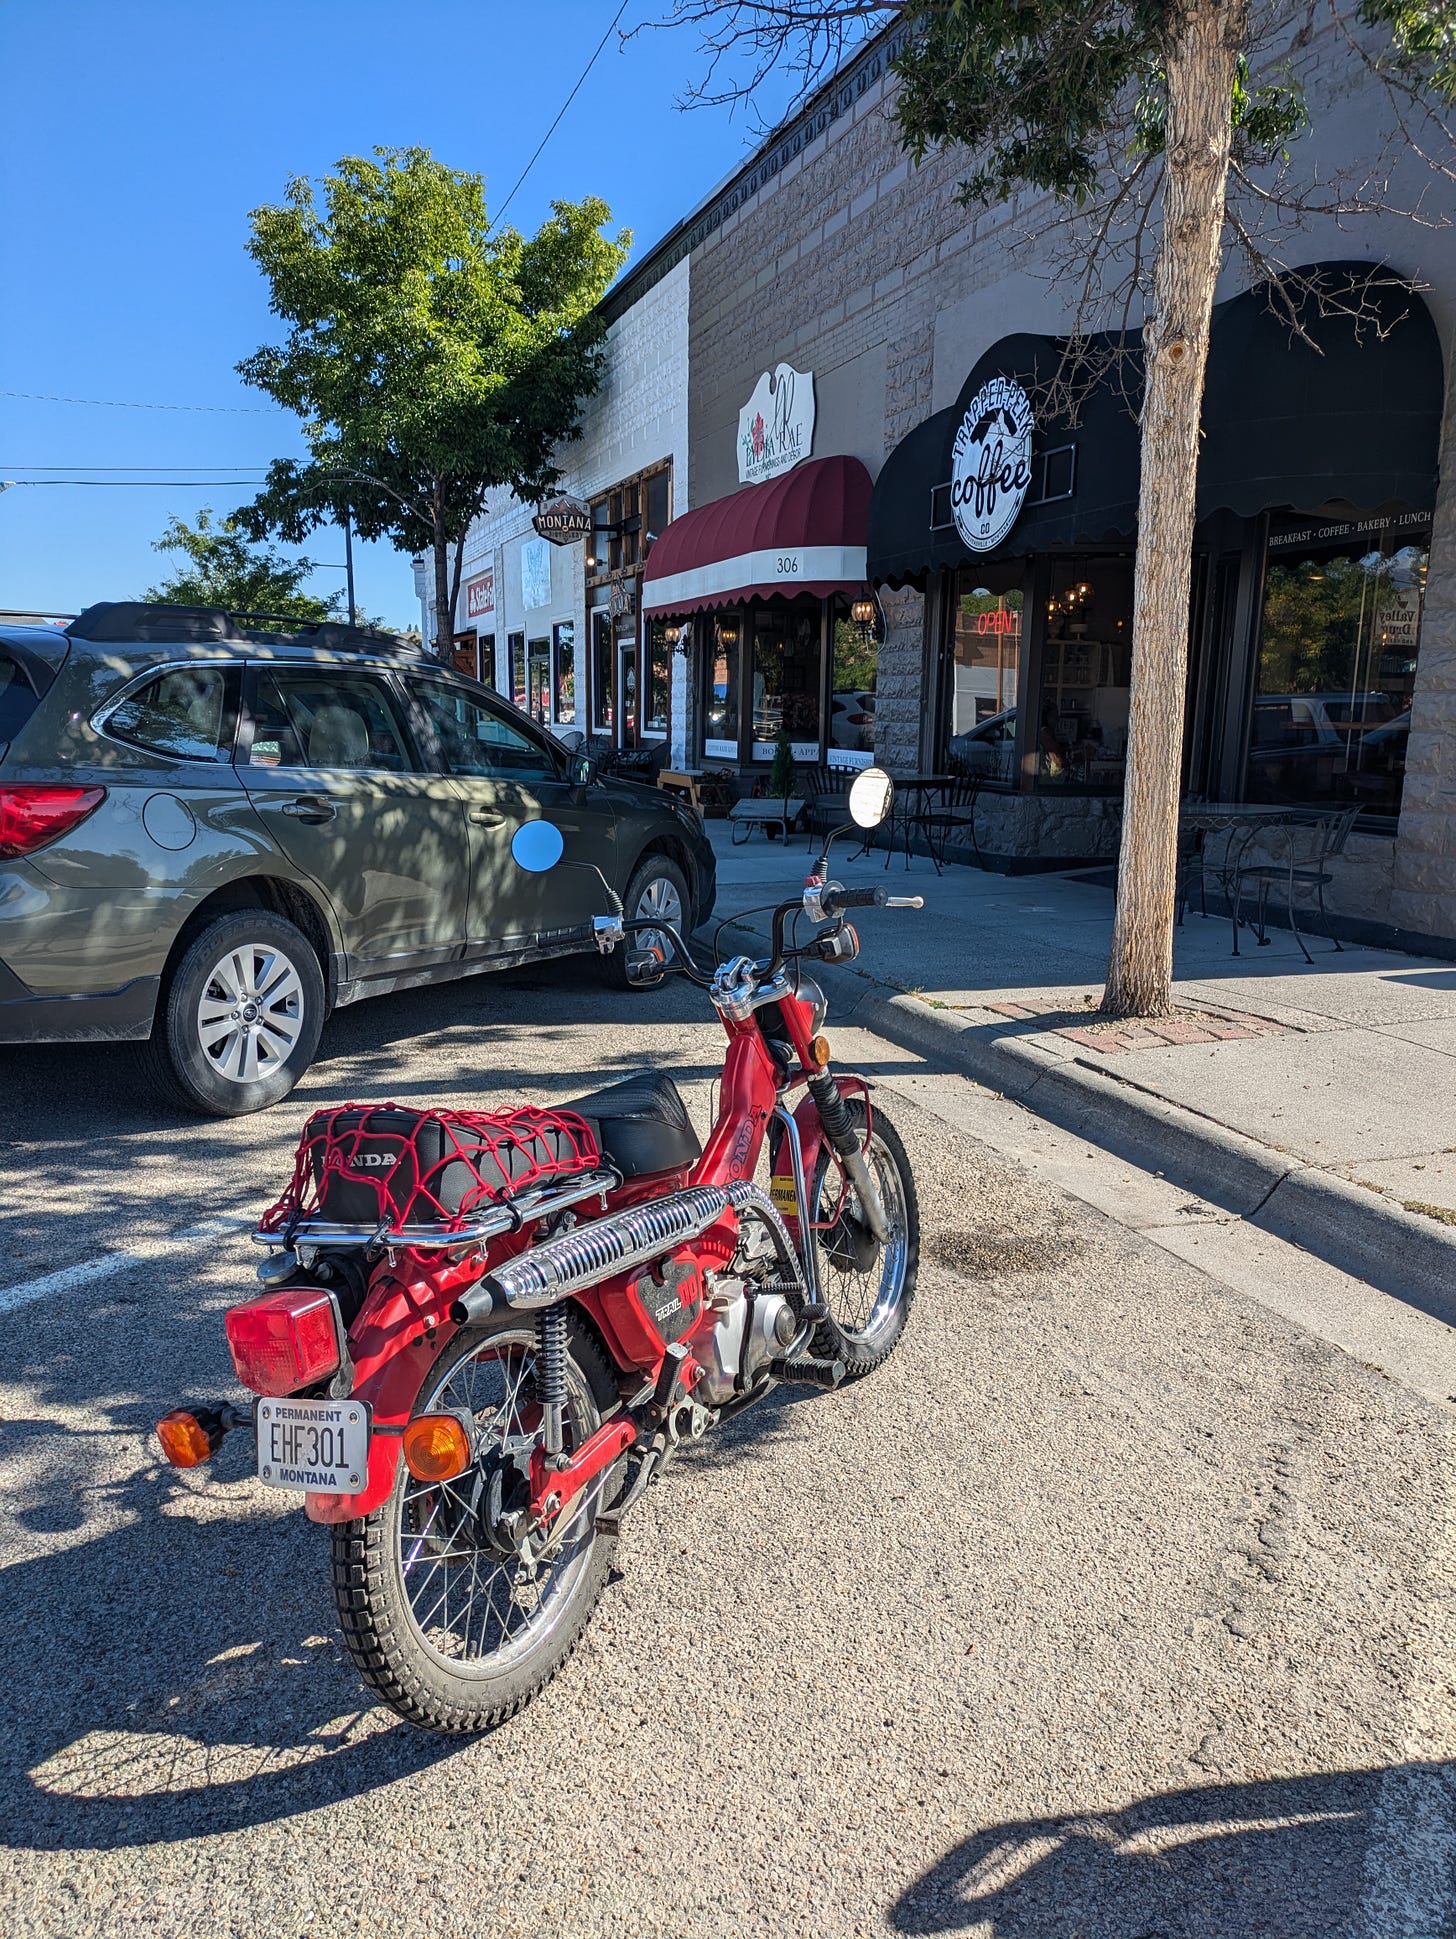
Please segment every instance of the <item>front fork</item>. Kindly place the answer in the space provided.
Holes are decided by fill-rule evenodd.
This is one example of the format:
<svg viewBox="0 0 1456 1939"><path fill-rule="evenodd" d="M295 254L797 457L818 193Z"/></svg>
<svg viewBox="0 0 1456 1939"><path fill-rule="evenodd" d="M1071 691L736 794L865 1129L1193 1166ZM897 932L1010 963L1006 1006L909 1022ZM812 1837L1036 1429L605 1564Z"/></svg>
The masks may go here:
<svg viewBox="0 0 1456 1939"><path fill-rule="evenodd" d="M826 1137L839 1159L846 1175L856 1191L865 1220L877 1240L883 1245L889 1238L889 1228L880 1194L864 1155L860 1132L836 1083L828 1071L821 1071L809 1077L807 1087L815 1102Z"/></svg>

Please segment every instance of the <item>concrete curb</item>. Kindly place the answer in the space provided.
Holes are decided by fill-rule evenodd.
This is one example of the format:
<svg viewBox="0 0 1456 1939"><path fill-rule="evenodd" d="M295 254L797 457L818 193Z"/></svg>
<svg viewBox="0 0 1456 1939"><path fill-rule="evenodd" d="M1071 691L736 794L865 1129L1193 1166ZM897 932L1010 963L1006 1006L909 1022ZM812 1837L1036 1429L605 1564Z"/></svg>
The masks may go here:
<svg viewBox="0 0 1456 1939"><path fill-rule="evenodd" d="M1452 1326L1456 1326L1456 1231L1410 1213L1389 1199L1248 1137L1077 1057L1054 1057L1010 1023L991 1028L903 995L884 995L845 970L819 972L839 999L834 1013L1025 1105L1048 1121L1175 1183Z"/></svg>

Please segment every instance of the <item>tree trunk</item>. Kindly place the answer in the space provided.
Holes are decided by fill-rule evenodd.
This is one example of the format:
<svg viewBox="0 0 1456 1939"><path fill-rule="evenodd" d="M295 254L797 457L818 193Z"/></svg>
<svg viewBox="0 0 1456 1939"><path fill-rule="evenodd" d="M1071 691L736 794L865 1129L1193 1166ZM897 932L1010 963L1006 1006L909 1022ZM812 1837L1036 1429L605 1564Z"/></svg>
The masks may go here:
<svg viewBox="0 0 1456 1939"><path fill-rule="evenodd" d="M1178 822L1199 430L1213 296L1221 254L1236 61L1246 39L1249 0L1191 0L1170 22L1165 51L1168 103L1163 216L1149 313L1143 325L1145 368L1138 537L1135 574L1130 715L1117 904L1104 1011L1115 1016L1167 1014L1171 1004Z"/></svg>
<svg viewBox="0 0 1456 1939"><path fill-rule="evenodd" d="M443 492L438 485L433 494L434 525L433 530L433 552L436 610L436 629L434 647L439 658L448 665L453 659L454 605L449 571L449 544L445 531Z"/></svg>

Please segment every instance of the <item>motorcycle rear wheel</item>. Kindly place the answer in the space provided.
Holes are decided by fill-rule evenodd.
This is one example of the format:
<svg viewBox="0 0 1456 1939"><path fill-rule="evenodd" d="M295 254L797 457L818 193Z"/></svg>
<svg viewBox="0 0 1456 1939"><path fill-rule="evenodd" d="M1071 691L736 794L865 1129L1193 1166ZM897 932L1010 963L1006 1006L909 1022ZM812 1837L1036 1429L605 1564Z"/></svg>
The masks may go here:
<svg viewBox="0 0 1456 1939"><path fill-rule="evenodd" d="M337 1611L348 1653L368 1687L408 1723L436 1732L466 1734L488 1731L513 1716L555 1675L574 1651L606 1582L616 1541L595 1527L595 1517L620 1491L623 1463L607 1471L568 1507L562 1539L534 1573L491 1552L463 1510L474 1468L453 1483L424 1485L401 1463L391 1497L370 1515L333 1529L332 1572ZM457 1333L446 1344L422 1386L413 1411L464 1410L474 1417L489 1447L507 1434L529 1433L534 1411L535 1328L527 1318L507 1313ZM617 1404L617 1385L596 1341L574 1317L568 1334L566 1447L578 1447Z"/></svg>

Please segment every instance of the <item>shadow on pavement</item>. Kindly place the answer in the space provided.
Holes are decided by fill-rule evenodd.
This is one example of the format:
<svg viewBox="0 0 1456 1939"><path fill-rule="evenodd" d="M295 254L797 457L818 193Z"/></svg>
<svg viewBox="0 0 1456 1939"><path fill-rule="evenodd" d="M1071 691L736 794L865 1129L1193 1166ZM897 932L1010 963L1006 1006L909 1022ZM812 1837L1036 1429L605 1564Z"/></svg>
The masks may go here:
<svg viewBox="0 0 1456 1939"><path fill-rule="evenodd" d="M974 1933L977 1939L1334 1939L1348 1927L1329 1923L1335 1906L1357 1922L1348 1930L1436 1939L1451 1931L1451 1841L1456 1812L1456 1764L1415 1764L1200 1787L1152 1796L1120 1812L1016 1821L988 1827L960 1843L905 1892L887 1914L894 1931L917 1935Z"/></svg>

